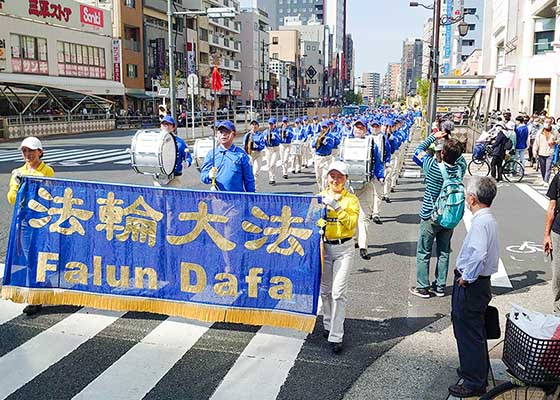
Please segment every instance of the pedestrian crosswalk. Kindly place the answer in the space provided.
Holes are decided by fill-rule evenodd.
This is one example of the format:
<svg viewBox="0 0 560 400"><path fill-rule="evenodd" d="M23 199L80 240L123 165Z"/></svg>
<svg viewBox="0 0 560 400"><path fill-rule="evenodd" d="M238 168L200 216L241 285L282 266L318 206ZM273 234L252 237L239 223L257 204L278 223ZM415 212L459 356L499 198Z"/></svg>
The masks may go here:
<svg viewBox="0 0 560 400"><path fill-rule="evenodd" d="M125 148L108 149L98 148L50 148L45 153L42 160L52 166L79 166L86 165L110 163L122 165L127 165L131 163L129 149ZM0 163L12 163L19 164L23 161L20 150L8 150L0 149Z"/></svg>

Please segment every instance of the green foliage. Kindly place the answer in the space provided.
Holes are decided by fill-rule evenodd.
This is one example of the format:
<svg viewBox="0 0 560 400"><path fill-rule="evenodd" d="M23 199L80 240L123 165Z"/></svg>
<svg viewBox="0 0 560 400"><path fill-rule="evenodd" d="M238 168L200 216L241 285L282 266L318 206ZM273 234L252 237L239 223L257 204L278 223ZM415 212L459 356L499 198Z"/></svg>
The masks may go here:
<svg viewBox="0 0 560 400"><path fill-rule="evenodd" d="M344 98L344 104L351 105L349 104L354 104L358 105L362 104L363 100L362 95L359 93L355 93L352 91L348 91L350 92L347 92Z"/></svg>
<svg viewBox="0 0 560 400"><path fill-rule="evenodd" d="M417 91L418 95L422 98L422 102L425 106L427 103L430 87L430 82L426 79L419 79L417 82Z"/></svg>

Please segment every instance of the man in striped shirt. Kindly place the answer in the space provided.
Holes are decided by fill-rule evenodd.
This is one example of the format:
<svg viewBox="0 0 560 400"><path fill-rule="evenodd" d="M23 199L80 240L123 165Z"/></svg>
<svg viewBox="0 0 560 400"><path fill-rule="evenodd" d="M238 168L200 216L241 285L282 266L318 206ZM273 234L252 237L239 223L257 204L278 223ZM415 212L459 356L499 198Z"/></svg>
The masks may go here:
<svg viewBox="0 0 560 400"><path fill-rule="evenodd" d="M435 203L441 191L444 182L437 158L426 153L431 144L440 139L444 141L441 157L449 176L464 176L466 169L466 163L462 153L462 147L459 141L450 137L446 131L438 131L419 145L415 152L422 164L422 168L426 178L426 188L424 194L422 206L419 215L421 219L419 233L416 262L417 276L417 285L410 290L412 294L422 298L429 298L431 288L436 296L441 297L445 295L445 291L449 262L449 256L451 251L450 244L454 229L446 229L433 222L431 218ZM429 275L429 267L434 238L436 242L437 263L435 273L436 280L430 286Z"/></svg>

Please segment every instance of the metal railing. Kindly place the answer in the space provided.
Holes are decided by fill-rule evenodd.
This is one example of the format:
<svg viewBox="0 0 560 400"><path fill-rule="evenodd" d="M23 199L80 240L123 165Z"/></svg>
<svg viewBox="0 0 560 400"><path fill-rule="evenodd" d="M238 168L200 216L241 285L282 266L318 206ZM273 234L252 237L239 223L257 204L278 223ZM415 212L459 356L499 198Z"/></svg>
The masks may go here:
<svg viewBox="0 0 560 400"><path fill-rule="evenodd" d="M113 119L115 115L103 113L101 114L41 114L17 116L8 116L2 117L7 123L9 125L36 124L56 122L69 122L89 120L106 120Z"/></svg>

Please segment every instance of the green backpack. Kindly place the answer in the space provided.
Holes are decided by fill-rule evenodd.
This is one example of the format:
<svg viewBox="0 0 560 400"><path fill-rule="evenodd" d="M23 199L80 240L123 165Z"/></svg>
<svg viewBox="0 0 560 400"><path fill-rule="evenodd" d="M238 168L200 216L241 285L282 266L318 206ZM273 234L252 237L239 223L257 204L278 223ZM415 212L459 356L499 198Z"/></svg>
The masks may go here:
<svg viewBox="0 0 560 400"><path fill-rule="evenodd" d="M449 229L453 229L459 224L463 217L465 208L465 189L463 183L462 178L458 176L450 176L447 171L443 162L438 164L443 178L443 183L441 191L435 202L432 214L432 220L444 228Z"/></svg>

